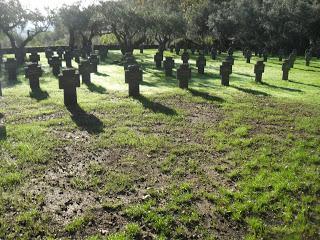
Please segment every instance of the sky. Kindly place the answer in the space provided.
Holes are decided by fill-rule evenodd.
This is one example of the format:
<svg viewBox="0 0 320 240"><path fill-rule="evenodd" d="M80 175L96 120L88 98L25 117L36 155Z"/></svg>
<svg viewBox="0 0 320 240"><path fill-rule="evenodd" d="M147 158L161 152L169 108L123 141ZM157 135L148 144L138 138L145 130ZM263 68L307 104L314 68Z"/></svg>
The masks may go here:
<svg viewBox="0 0 320 240"><path fill-rule="evenodd" d="M64 4L68 4L69 5L73 3L80 1L78 0L20 0L20 1L23 6L28 8L32 10L37 9L42 10L48 7L51 9L59 8L60 7ZM85 4L94 2L98 2L98 0L80 0Z"/></svg>

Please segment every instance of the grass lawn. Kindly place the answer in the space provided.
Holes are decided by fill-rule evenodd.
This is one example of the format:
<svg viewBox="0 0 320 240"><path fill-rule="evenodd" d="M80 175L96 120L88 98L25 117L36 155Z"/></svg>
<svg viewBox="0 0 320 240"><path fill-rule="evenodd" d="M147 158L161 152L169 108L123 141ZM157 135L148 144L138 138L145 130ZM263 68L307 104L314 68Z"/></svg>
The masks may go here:
<svg viewBox="0 0 320 240"><path fill-rule="evenodd" d="M58 89L58 80L53 77L43 54L41 63L45 73L40 82L42 91L32 95L21 68L18 81L13 85L7 85L5 74L1 74L4 97L0 98L0 117L6 124L7 136L0 139L0 239L169 239L320 239L320 190L319 179L320 143L320 61L314 61L307 68L303 58L299 58L289 75L289 81L282 81L281 63L274 57L268 60L263 78L264 84L255 84L253 69L256 58L248 65L241 54L237 52L229 87L221 87L219 73L222 57L215 61L207 59L206 75L197 75L194 55L190 62L193 68L193 75L189 90L180 90L175 77L165 77L164 72L155 68L153 58L155 51L149 49L143 54L134 53L144 69L144 81L141 85L141 97L134 99L128 97L128 87L124 82L123 66L113 63L121 58L120 51L110 51L108 60L97 67L100 73L92 75L93 82L90 86L83 85L77 89L80 114L66 109L63 104L63 91ZM174 55L178 66L181 62L180 57ZM166 51L165 56L173 55Z"/></svg>

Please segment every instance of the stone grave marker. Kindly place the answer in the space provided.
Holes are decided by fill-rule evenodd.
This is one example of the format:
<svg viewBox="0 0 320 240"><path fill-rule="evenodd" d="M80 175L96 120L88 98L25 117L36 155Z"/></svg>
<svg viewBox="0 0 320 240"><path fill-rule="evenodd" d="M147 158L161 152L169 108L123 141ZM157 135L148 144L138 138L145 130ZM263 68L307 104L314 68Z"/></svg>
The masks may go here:
<svg viewBox="0 0 320 240"><path fill-rule="evenodd" d="M181 56L181 60L182 60L184 64L188 64L188 62L190 58L189 53L186 51L185 50Z"/></svg>
<svg viewBox="0 0 320 240"><path fill-rule="evenodd" d="M268 60L268 53L267 49L264 49L262 55L263 53L263 58L264 62L267 62Z"/></svg>
<svg viewBox="0 0 320 240"><path fill-rule="evenodd" d="M50 64L52 68L52 72L54 76L58 77L58 76L60 73L60 69L62 64L61 59L59 56L53 56L50 61Z"/></svg>
<svg viewBox="0 0 320 240"><path fill-rule="evenodd" d="M282 80L288 80L289 72L291 68L290 64L291 66L291 64L289 59L285 59L282 65L282 72L283 70Z"/></svg>
<svg viewBox="0 0 320 240"><path fill-rule="evenodd" d="M9 82L13 82L17 80L17 74L18 64L16 59L14 58L7 58L5 64L5 68L8 74L8 78Z"/></svg>
<svg viewBox="0 0 320 240"><path fill-rule="evenodd" d="M312 58L312 55L310 51L306 51L305 58L306 62L306 66L310 66L310 62Z"/></svg>
<svg viewBox="0 0 320 240"><path fill-rule="evenodd" d="M64 91L64 104L67 106L76 106L77 104L77 95L76 88L81 86L80 85L80 78L79 74L75 69L72 68L63 70L61 74L59 74L59 89L63 89Z"/></svg>
<svg viewBox="0 0 320 240"><path fill-rule="evenodd" d="M80 61L79 68L79 74L81 75L82 79L82 83L85 84L90 84L91 82L91 73L93 72L93 68L92 65L88 59L83 59Z"/></svg>
<svg viewBox="0 0 320 240"><path fill-rule="evenodd" d="M99 58L97 54L91 54L89 60L92 65L92 69L94 73L98 73L98 65L100 61L99 62Z"/></svg>
<svg viewBox="0 0 320 240"><path fill-rule="evenodd" d="M64 49L61 47L59 47L56 52L57 52L58 55L60 59L63 59Z"/></svg>
<svg viewBox="0 0 320 240"><path fill-rule="evenodd" d="M228 56L233 56L234 52L233 48L231 47L230 46L227 52Z"/></svg>
<svg viewBox="0 0 320 240"><path fill-rule="evenodd" d="M29 57L29 60L30 62L38 64L38 63L40 60L40 55L36 52L32 52Z"/></svg>
<svg viewBox="0 0 320 240"><path fill-rule="evenodd" d="M139 47L140 51L140 54L143 54L144 52L144 45L142 44L141 43Z"/></svg>
<svg viewBox="0 0 320 240"><path fill-rule="evenodd" d="M133 64L135 65L129 65L127 70L125 72L125 77L127 82L129 86L129 96L134 97L138 97L140 94L140 82L144 81L143 80L143 72L140 68L138 64Z"/></svg>
<svg viewBox="0 0 320 240"><path fill-rule="evenodd" d="M41 68L41 66L36 63L29 63L25 68L25 76L28 80L29 78L30 87L33 93L40 89L39 78L42 76L43 72Z"/></svg>
<svg viewBox="0 0 320 240"><path fill-rule="evenodd" d="M211 58L212 60L216 60L217 56L217 52L216 48L212 47L211 52Z"/></svg>
<svg viewBox="0 0 320 240"><path fill-rule="evenodd" d="M164 68L166 76L172 76L172 70L175 66L175 60L174 62L173 57L166 57L166 59L163 63Z"/></svg>
<svg viewBox="0 0 320 240"><path fill-rule="evenodd" d="M204 69L206 65L206 59L204 55L202 54L200 54L196 61L196 65L198 69L198 73L200 74L204 74Z"/></svg>
<svg viewBox="0 0 320 240"><path fill-rule="evenodd" d="M181 54L180 53L180 49L181 51L180 47L176 46L175 49L176 56L177 55Z"/></svg>
<svg viewBox="0 0 320 240"><path fill-rule="evenodd" d="M251 61L252 55L252 51L248 49L249 50L246 50L245 54L247 64L248 63L252 62Z"/></svg>
<svg viewBox="0 0 320 240"><path fill-rule="evenodd" d="M265 69L265 65L263 61L262 60L258 60L254 67L255 79L256 82L261 83L262 81L262 74L263 74Z"/></svg>
<svg viewBox="0 0 320 240"><path fill-rule="evenodd" d="M188 85L190 80L191 80L191 68L190 68L188 63L183 63L177 70L177 79L179 82L179 87L182 89L188 89Z"/></svg>
<svg viewBox="0 0 320 240"><path fill-rule="evenodd" d="M73 56L73 52L69 50L67 50L64 55L64 59L66 63L66 67L68 68L72 68L72 62Z"/></svg>
<svg viewBox="0 0 320 240"><path fill-rule="evenodd" d="M154 57L154 61L156 65L156 68L160 69L162 66L163 56L164 55L159 52L157 52Z"/></svg>
<svg viewBox="0 0 320 240"><path fill-rule="evenodd" d="M284 49L280 49L278 53L279 58L280 59L278 60L282 62L284 57Z"/></svg>
<svg viewBox="0 0 320 240"><path fill-rule="evenodd" d="M230 74L232 73L231 68L232 65L231 64L229 61L223 61L221 66L220 67L221 84L224 86L229 86L229 82Z"/></svg>

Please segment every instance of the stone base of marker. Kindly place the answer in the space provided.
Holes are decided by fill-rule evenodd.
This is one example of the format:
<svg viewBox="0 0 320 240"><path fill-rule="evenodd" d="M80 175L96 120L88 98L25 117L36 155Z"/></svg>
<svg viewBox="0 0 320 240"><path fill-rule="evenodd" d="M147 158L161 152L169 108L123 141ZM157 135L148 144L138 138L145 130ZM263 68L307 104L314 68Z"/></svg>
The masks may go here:
<svg viewBox="0 0 320 240"><path fill-rule="evenodd" d="M229 86L229 82L230 74L232 73L231 70L231 66L232 66L230 62L228 61L223 61L221 66L220 67L221 84L224 86Z"/></svg>
<svg viewBox="0 0 320 240"><path fill-rule="evenodd" d="M175 63L172 57L166 57L166 59L163 63L166 76L172 76L172 71L175 65Z"/></svg>
<svg viewBox="0 0 320 240"><path fill-rule="evenodd" d="M262 81L262 74L263 74L265 69L265 65L263 61L260 60L259 62L258 60L254 68L255 77L255 81L259 83L263 82Z"/></svg>
<svg viewBox="0 0 320 240"><path fill-rule="evenodd" d="M71 69L67 69L63 70L61 74L59 74L59 89L63 89L64 91L64 104L67 106L76 106L77 104L77 95L76 88L81 86L80 85L80 76L78 72L74 69L70 68Z"/></svg>
<svg viewBox="0 0 320 240"><path fill-rule="evenodd" d="M38 91L40 88L39 79L42 75L43 71L42 72L41 66L36 63L31 63L26 66L28 67L25 67L25 77L29 79L30 87L32 91L33 92Z"/></svg>
<svg viewBox="0 0 320 240"><path fill-rule="evenodd" d="M140 82L144 81L143 80L143 73L141 69L140 71L139 65L135 64L137 65L130 65L126 71L125 70L126 79L128 83L129 87L129 96L134 97L138 97L140 94Z"/></svg>
<svg viewBox="0 0 320 240"><path fill-rule="evenodd" d="M177 70L177 79L179 82L179 87L182 89L188 89L188 85L190 80L191 80L191 69L187 63L183 63Z"/></svg>

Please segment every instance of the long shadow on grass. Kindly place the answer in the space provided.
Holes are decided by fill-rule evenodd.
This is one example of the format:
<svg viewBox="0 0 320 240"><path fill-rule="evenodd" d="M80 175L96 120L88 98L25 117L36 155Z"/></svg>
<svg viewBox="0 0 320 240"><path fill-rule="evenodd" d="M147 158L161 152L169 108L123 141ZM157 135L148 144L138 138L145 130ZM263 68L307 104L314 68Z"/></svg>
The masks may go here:
<svg viewBox="0 0 320 240"><path fill-rule="evenodd" d="M304 69L295 67L294 69L303 71L312 72L320 72L319 70L309 69ZM311 65L311 67L312 67L312 66Z"/></svg>
<svg viewBox="0 0 320 240"><path fill-rule="evenodd" d="M29 94L31 98L38 100L36 101L41 101L46 99L49 98L49 93L46 91L41 90L43 89L39 89L37 90L31 91Z"/></svg>
<svg viewBox="0 0 320 240"><path fill-rule="evenodd" d="M96 73L95 74L95 75L104 77L108 77L109 75L104 73L98 72Z"/></svg>
<svg viewBox="0 0 320 240"><path fill-rule="evenodd" d="M293 92L301 92L299 93L303 92L302 90L298 89L296 89L284 87L277 86L269 84L270 83L263 82L262 85L268 86L268 87L276 89L288 91Z"/></svg>
<svg viewBox="0 0 320 240"><path fill-rule="evenodd" d="M103 132L103 122L95 116L93 114L89 114L85 112L78 104L74 106L69 106L67 107L68 111L72 114L71 118L76 124L79 128L86 131L90 134L98 134L102 132Z"/></svg>
<svg viewBox="0 0 320 240"><path fill-rule="evenodd" d="M101 94L105 94L106 92L106 88L105 88L101 86L99 86L93 83L88 83L90 84L86 84L89 90L89 91L94 92Z"/></svg>
<svg viewBox="0 0 320 240"><path fill-rule="evenodd" d="M320 85L309 84L298 82L291 80L289 80L289 82L302 85L314 87L316 88L320 88Z"/></svg>
<svg viewBox="0 0 320 240"><path fill-rule="evenodd" d="M254 95L259 96L270 96L269 94L261 91L250 89L243 88L234 86L231 86L231 87L236 89L245 93Z"/></svg>
<svg viewBox="0 0 320 240"><path fill-rule="evenodd" d="M156 102L153 101L146 97L142 95L138 96L140 97L135 97L135 99L139 101L143 106L144 108L149 109L155 113L161 113L167 115L177 115L177 112L173 109L163 105L163 104Z"/></svg>
<svg viewBox="0 0 320 240"><path fill-rule="evenodd" d="M196 97L200 97L206 100L210 101L214 101L219 102L221 103L225 101L225 100L221 98L216 96L212 96L208 93L199 91L194 89L188 89L188 90L192 95Z"/></svg>

